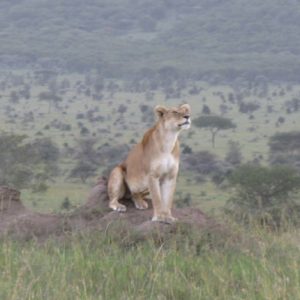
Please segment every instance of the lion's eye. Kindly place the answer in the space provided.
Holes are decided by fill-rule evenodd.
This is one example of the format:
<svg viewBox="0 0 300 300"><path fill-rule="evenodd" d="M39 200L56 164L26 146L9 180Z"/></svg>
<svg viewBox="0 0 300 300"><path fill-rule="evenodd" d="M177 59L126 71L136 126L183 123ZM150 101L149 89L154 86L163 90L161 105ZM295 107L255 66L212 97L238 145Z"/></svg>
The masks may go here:
<svg viewBox="0 0 300 300"><path fill-rule="evenodd" d="M176 111L172 111L173 114L178 115L180 113Z"/></svg>

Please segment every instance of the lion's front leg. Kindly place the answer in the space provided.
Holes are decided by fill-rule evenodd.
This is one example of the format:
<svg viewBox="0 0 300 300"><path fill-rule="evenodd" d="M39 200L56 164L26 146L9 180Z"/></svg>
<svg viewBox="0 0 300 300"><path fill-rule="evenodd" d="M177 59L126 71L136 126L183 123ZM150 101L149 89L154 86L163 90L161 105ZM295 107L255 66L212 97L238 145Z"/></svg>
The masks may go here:
<svg viewBox="0 0 300 300"><path fill-rule="evenodd" d="M152 201L154 211L152 221L157 221L161 222L170 223L176 220L171 214L171 210L173 199L173 195L175 188L176 182L176 178L171 181L162 182L161 186L160 183L159 178L151 176L149 180L149 189Z"/></svg>
<svg viewBox="0 0 300 300"><path fill-rule="evenodd" d="M161 182L160 188L161 190L161 197L163 209L163 211L165 214L167 219L172 222L177 220L172 215L171 211L173 204L174 194L176 186L176 176L172 177L170 177L164 178Z"/></svg>
<svg viewBox="0 0 300 300"><path fill-rule="evenodd" d="M159 178L154 176L150 176L149 179L149 188L150 196L152 201L153 209L153 216L152 220L155 221L156 221L159 216L160 216L162 207L161 202L161 196L160 189Z"/></svg>

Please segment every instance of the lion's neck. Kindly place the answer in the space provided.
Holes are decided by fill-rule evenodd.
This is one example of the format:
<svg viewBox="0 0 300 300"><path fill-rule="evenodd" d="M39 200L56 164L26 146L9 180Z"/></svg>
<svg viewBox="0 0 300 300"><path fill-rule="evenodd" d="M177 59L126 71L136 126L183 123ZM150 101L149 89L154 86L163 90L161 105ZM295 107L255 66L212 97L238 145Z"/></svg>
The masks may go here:
<svg viewBox="0 0 300 300"><path fill-rule="evenodd" d="M169 130L165 130L162 126L161 124L157 126L156 137L159 141L160 149L163 153L171 153L173 150L178 139L178 136L179 132Z"/></svg>

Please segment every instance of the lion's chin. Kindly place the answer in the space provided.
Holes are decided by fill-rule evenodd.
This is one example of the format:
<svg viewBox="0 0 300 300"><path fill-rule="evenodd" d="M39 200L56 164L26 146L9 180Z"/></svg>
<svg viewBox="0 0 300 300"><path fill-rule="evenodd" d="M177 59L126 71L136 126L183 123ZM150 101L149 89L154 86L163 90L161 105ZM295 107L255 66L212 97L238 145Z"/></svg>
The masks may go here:
<svg viewBox="0 0 300 300"><path fill-rule="evenodd" d="M177 126L181 129L184 129L185 130L190 128L191 124L191 122L189 121L182 124L180 124Z"/></svg>

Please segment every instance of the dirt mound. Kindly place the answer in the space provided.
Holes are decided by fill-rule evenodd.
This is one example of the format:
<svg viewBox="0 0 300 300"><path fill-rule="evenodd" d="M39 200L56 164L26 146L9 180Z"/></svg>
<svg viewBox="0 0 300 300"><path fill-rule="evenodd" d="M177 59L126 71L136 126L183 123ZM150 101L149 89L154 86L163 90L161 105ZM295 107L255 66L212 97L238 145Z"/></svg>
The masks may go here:
<svg viewBox="0 0 300 300"><path fill-rule="evenodd" d="M85 204L78 208L74 212L67 214L43 214L33 212L24 207L20 199L20 192L8 187L0 187L0 237L8 235L16 238L25 239L35 238L39 240L47 239L50 236L63 236L71 232L78 232L92 230L104 231L107 232L116 228L133 232L141 238L145 238L150 235L163 235L174 231L183 224L193 226L202 229L214 227L216 228L220 226L200 210L196 208L187 207L173 210L174 215L179 221L171 225L151 221L152 213L152 209L149 209L141 211L134 208L131 201L124 199L127 209L125 213L114 212L109 210L106 189L106 180L101 177L90 193Z"/></svg>

